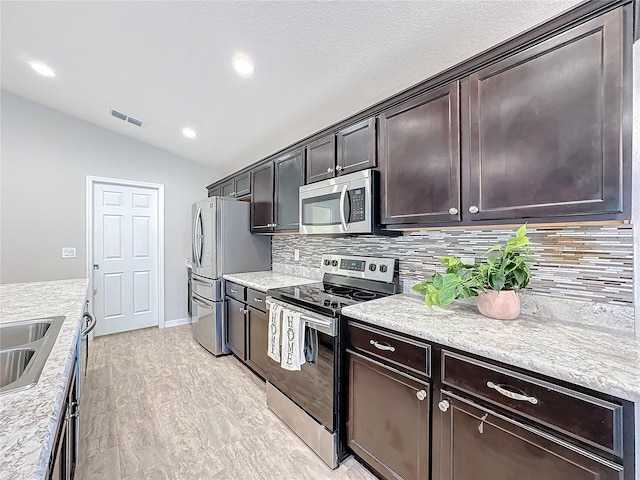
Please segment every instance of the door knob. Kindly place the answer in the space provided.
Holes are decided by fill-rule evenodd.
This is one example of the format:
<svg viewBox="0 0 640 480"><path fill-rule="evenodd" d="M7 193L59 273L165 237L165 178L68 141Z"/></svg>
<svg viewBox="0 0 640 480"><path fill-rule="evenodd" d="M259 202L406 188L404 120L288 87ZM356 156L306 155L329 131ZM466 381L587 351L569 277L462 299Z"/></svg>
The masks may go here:
<svg viewBox="0 0 640 480"><path fill-rule="evenodd" d="M416 395L419 400L422 401L427 397L427 394L425 390L418 390L420 391L416 392Z"/></svg>
<svg viewBox="0 0 640 480"><path fill-rule="evenodd" d="M442 412L446 412L449 409L450 405L449 401L445 400L443 400L438 403L438 407Z"/></svg>

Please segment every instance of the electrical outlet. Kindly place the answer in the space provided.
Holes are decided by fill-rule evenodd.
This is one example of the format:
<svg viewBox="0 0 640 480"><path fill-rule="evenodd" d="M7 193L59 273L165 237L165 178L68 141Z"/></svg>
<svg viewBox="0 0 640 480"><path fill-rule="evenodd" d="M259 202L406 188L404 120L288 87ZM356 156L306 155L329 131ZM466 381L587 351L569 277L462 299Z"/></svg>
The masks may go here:
<svg viewBox="0 0 640 480"><path fill-rule="evenodd" d="M76 256L76 248L74 247L65 247L63 248L62 249L62 258L75 258Z"/></svg>
<svg viewBox="0 0 640 480"><path fill-rule="evenodd" d="M299 251L298 249L294 249L294 261L299 261L300 258Z"/></svg>

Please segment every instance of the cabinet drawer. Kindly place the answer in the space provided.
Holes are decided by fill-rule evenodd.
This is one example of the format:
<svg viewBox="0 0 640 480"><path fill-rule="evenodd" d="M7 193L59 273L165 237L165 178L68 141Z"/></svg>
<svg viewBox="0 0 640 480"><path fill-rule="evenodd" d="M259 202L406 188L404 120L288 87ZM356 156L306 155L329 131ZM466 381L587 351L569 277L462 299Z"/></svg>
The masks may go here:
<svg viewBox="0 0 640 480"><path fill-rule="evenodd" d="M240 301L245 302L246 298L246 293L247 287L242 286L238 284L226 281L225 284L225 294L230 297Z"/></svg>
<svg viewBox="0 0 640 480"><path fill-rule="evenodd" d="M559 431L622 456L622 406L598 398L497 366L447 351L442 351L442 382L463 391L470 393L508 410L516 412Z"/></svg>
<svg viewBox="0 0 640 480"><path fill-rule="evenodd" d="M431 376L431 363L430 359L431 349L429 345L418 342L368 326L349 322L349 342L352 348L370 354L423 376Z"/></svg>
<svg viewBox="0 0 640 480"><path fill-rule="evenodd" d="M249 305L261 311L266 312L267 309L265 299L266 301L266 294L262 292L249 288L247 290L247 295L246 300Z"/></svg>

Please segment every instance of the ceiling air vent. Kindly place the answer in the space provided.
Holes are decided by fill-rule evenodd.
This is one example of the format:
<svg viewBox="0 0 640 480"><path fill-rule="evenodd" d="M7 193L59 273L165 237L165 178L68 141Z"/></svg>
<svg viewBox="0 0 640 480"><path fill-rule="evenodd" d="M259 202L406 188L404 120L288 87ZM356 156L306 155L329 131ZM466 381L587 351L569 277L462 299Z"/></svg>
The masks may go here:
<svg viewBox="0 0 640 480"><path fill-rule="evenodd" d="M111 114L112 116L129 123L142 128L143 122L137 119L127 115L123 113L113 109L111 109Z"/></svg>
<svg viewBox="0 0 640 480"><path fill-rule="evenodd" d="M128 117L127 120L130 123L139 127L143 126L142 125L142 122L139 120L132 117Z"/></svg>

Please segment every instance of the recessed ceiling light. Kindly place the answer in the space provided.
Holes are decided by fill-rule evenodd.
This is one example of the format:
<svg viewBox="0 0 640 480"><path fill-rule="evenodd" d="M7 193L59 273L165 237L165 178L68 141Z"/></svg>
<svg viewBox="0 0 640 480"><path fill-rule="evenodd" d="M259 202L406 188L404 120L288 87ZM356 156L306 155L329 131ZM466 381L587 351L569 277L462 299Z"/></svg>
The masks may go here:
<svg viewBox="0 0 640 480"><path fill-rule="evenodd" d="M33 70L42 75L49 78L52 78L56 76L56 72L49 66L42 62L36 61L30 61L29 64Z"/></svg>
<svg viewBox="0 0 640 480"><path fill-rule="evenodd" d="M196 138L197 136L197 132L193 129L189 127L186 127L182 129L182 134L186 137L192 139Z"/></svg>
<svg viewBox="0 0 640 480"><path fill-rule="evenodd" d="M244 77L252 77L255 72L255 67L253 61L247 55L239 54L233 57L232 62L235 69L238 74Z"/></svg>

